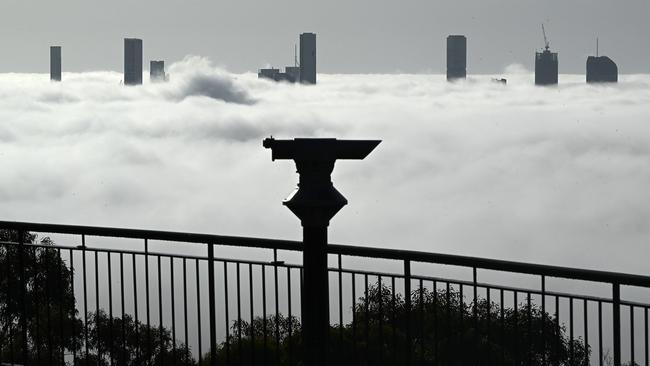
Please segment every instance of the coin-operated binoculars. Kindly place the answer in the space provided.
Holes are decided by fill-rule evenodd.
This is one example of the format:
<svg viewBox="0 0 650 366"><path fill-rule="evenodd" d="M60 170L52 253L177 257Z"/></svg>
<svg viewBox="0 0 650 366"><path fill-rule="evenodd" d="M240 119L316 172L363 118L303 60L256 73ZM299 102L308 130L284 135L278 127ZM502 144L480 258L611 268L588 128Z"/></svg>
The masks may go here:
<svg viewBox="0 0 650 366"><path fill-rule="evenodd" d="M283 202L301 221L303 228L303 283L301 295L301 306L304 355L303 365L316 366L327 365L327 349L329 326L329 295L327 261L327 230L330 220L348 202L333 186L331 176L336 160L343 159L363 160L381 141L377 140L346 140L310 138L287 140L278 140L269 137L263 141L263 146L272 150L272 160L281 159L294 160L299 174L299 183L297 189Z"/></svg>

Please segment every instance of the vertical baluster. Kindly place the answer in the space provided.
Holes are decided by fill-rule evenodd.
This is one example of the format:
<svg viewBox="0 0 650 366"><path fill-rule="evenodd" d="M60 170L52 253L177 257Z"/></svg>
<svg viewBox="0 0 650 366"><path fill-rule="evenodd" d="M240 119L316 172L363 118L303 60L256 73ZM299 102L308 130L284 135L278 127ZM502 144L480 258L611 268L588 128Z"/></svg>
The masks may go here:
<svg viewBox="0 0 650 366"><path fill-rule="evenodd" d="M339 321L339 360L341 363L344 359L343 338L344 331L343 322L343 305L342 274L342 255L339 253L337 257L338 261L338 283Z"/></svg>
<svg viewBox="0 0 650 366"><path fill-rule="evenodd" d="M433 315L433 350L434 354L433 355L434 365L438 366L438 360L439 356L438 349L438 308L438 295L437 282L435 279L433 282L433 297L432 301Z"/></svg>
<svg viewBox="0 0 650 366"><path fill-rule="evenodd" d="M287 305L288 311L288 324L289 328L288 335L288 361L289 365L292 365L292 325L292 315L291 292L291 278L290 267L286 267L287 271L287 286L288 290L287 293L288 301Z"/></svg>
<svg viewBox="0 0 650 366"><path fill-rule="evenodd" d="M533 340L533 307L530 296L530 291L526 295L526 311L528 326L528 337L526 337L528 341L528 348L526 351L526 358L528 366L530 366L533 362L532 358Z"/></svg>
<svg viewBox="0 0 650 366"><path fill-rule="evenodd" d="M353 271L351 274L352 287L351 285L352 297L352 340L353 354L354 364L359 364L358 357L357 346L357 342L356 327L357 319L356 312L357 314L356 303L356 287L355 274Z"/></svg>
<svg viewBox="0 0 650 366"><path fill-rule="evenodd" d="M164 330L163 325L163 309L162 294L162 290L161 257L160 255L157 255L157 264L158 286L158 302L159 324L159 334L162 335ZM163 365L163 354L162 349L164 349L164 339L161 335L159 341L161 351L159 355L159 364Z"/></svg>
<svg viewBox="0 0 650 366"><path fill-rule="evenodd" d="M230 336L229 329L230 331L229 308L228 273L227 267L228 263L227 261L224 261L224 297L225 319L225 324L226 338L225 342L226 350L226 364L230 366ZM212 331L211 329L211 345L212 343ZM211 359L215 359L214 355ZM213 362L217 361L210 361ZM216 342L215 345L216 348Z"/></svg>
<svg viewBox="0 0 650 366"><path fill-rule="evenodd" d="M255 330L254 323L255 319L254 318L254 298L253 285L254 287L253 275L252 264L249 263L248 268L249 266L249 297L250 303L249 301L250 313L250 333L251 355L251 365L255 365L255 337L254 328Z"/></svg>
<svg viewBox="0 0 650 366"><path fill-rule="evenodd" d="M368 275L364 273L364 295L365 299L364 304L364 315L365 327L364 331L365 349L365 359L367 364L371 360L371 356L369 350L369 332L370 324L369 303L370 301L369 296L368 279Z"/></svg>
<svg viewBox="0 0 650 366"><path fill-rule="evenodd" d="M560 366L560 356L561 352L560 351L561 343L561 339L560 316L560 307L559 296L555 296L555 341L556 339L555 346L555 354L556 366Z"/></svg>
<svg viewBox="0 0 650 366"><path fill-rule="evenodd" d="M378 325L379 329L378 334L378 343L379 359L383 360L383 350L384 346L383 341L383 296L382 281L382 277L380 274L377 279L378 295L379 295L378 300Z"/></svg>
<svg viewBox="0 0 650 366"><path fill-rule="evenodd" d="M519 345L520 341L519 336L519 326L518 303L518 292L514 290L513 296L514 308L513 306L514 314L514 331L515 335L513 338L515 358L515 365L520 365L520 354Z"/></svg>
<svg viewBox="0 0 650 366"><path fill-rule="evenodd" d="M64 295L67 289L63 286L62 279L63 276L62 271L62 264L61 249L57 247L57 267L58 271L57 280L57 286L61 291L58 292L59 296L58 302L59 318L60 345L59 349L60 355L61 365L65 365L65 355L64 353L65 349L63 340L65 339L64 330L63 304ZM8 280L9 283L9 277Z"/></svg>
<svg viewBox="0 0 650 366"><path fill-rule="evenodd" d="M569 297L569 328L570 328L569 359L570 364L573 365L574 363L574 313L573 309L574 301L573 297Z"/></svg>
<svg viewBox="0 0 650 366"><path fill-rule="evenodd" d="M113 335L113 309L112 286L112 273L111 252L107 252L108 277L108 287L109 309L109 327L108 329L110 342L109 347L109 356L110 364L113 365L114 363L114 349L113 344L114 346Z"/></svg>
<svg viewBox="0 0 650 366"><path fill-rule="evenodd" d="M423 280L419 278L419 304L418 308L419 312L419 335L420 357L420 364L423 365L425 360L424 359L424 310L423 287Z"/></svg>
<svg viewBox="0 0 650 366"><path fill-rule="evenodd" d="M546 346L546 299L545 301L546 295L546 276L542 275L541 278L541 287L542 317L541 316L542 322L541 330L542 358L542 365L545 366L547 365Z"/></svg>
<svg viewBox="0 0 650 366"><path fill-rule="evenodd" d="M136 350L135 359L140 363L141 353L140 343L139 328L138 305L137 275L137 270L136 255L132 253L131 260L132 258L133 285L134 307L134 330L136 342Z"/></svg>
<svg viewBox="0 0 650 366"><path fill-rule="evenodd" d="M645 313L645 344L645 366L650 366L650 352L648 352L648 308L645 308L644 315Z"/></svg>
<svg viewBox="0 0 650 366"><path fill-rule="evenodd" d="M406 326L406 353L405 351L406 358L405 362L407 366L411 364L412 341L411 330L411 264L410 260L404 260L404 276L405 286Z"/></svg>
<svg viewBox="0 0 650 366"><path fill-rule="evenodd" d="M501 335L500 339L502 345L505 345L505 316L504 295L504 291L503 289L499 289L500 303L500 324L501 322L500 331ZM505 364L505 347L501 346L501 364Z"/></svg>
<svg viewBox="0 0 650 366"><path fill-rule="evenodd" d="M98 343L97 341L97 356L100 361L103 357L102 356L101 343L99 342L100 338L100 313L99 286L98 255L98 251L94 251L95 269L95 302L96 300L95 324Z"/></svg>
<svg viewBox="0 0 650 366"><path fill-rule="evenodd" d="M280 344L279 321L279 294L278 281L279 283L278 274L278 256L277 249L273 249L274 263L274 274L275 308L275 332L276 354L276 362L279 366L280 362Z"/></svg>
<svg viewBox="0 0 650 366"><path fill-rule="evenodd" d="M52 287L51 283L53 282L50 267L50 262L49 257L54 252L47 248L43 248L42 250L46 271L45 275L46 275L45 283L46 289L47 312L46 316L47 324L46 331L47 329L48 355L49 365L53 365L53 352L52 333L53 329L52 325L51 304L54 301L51 291L50 287Z"/></svg>
<svg viewBox="0 0 650 366"><path fill-rule="evenodd" d="M88 313L87 290L87 275L86 252L85 235L82 235L82 268L83 288L84 314L84 333L85 355L85 364L88 365L89 361L89 355L88 332Z"/></svg>
<svg viewBox="0 0 650 366"><path fill-rule="evenodd" d="M395 281L395 276L391 276L391 319L392 341L392 350L391 354L393 355L393 364L397 364L397 351L398 349L396 333L396 304Z"/></svg>
<svg viewBox="0 0 650 366"><path fill-rule="evenodd" d="M621 366L621 339L620 308L620 285L617 283L613 283L612 286L613 319L613 332L614 354L614 366Z"/></svg>
<svg viewBox="0 0 650 366"><path fill-rule="evenodd" d="M268 359L268 354L267 349L268 345L267 334L267 306L266 283L266 265L262 264L262 309L263 331L263 365L267 365Z"/></svg>
<svg viewBox="0 0 650 366"><path fill-rule="evenodd" d="M478 343L479 339L478 336L479 332L478 325L478 295L477 290L478 292L477 283L477 268L473 266L472 271L473 285L472 283L473 291L473 315L474 337L473 347L474 349L473 356L475 365L478 364L478 351L479 347Z"/></svg>
<svg viewBox="0 0 650 366"><path fill-rule="evenodd" d="M491 292L491 288L488 286L486 286L486 340L487 362L490 365L492 360L491 347Z"/></svg>
<svg viewBox="0 0 650 366"><path fill-rule="evenodd" d="M74 286L74 259L73 261L74 254L72 249L69 250L70 258L70 270L71 292L70 317L70 327L72 335L73 353L73 366L77 361L77 356L76 352L77 348L77 339L76 326L76 304Z"/></svg>
<svg viewBox="0 0 650 366"><path fill-rule="evenodd" d="M631 361L631 365L635 365L635 340L634 319L634 307L631 305L629 306L630 310L630 349Z"/></svg>
<svg viewBox="0 0 650 366"><path fill-rule="evenodd" d="M215 274L214 267L215 263L214 250L214 243L207 243L208 249L208 288L209 310L210 334L210 364L214 366L216 365L217 349L216 320L215 285ZM229 326L227 322L225 326L227 330ZM227 293L227 282L226 284L226 295ZM225 270L225 263L224 265L224 272ZM226 296L226 302L227 300L227 294Z"/></svg>
<svg viewBox="0 0 650 366"><path fill-rule="evenodd" d="M126 320L125 309L125 293L124 270L124 259L123 261L124 256L122 252L120 252L120 275L121 307L121 317L122 345L122 354L121 358L122 360L122 364L125 365L127 361L126 348L126 329L125 324Z"/></svg>
<svg viewBox="0 0 650 366"><path fill-rule="evenodd" d="M151 335L150 308L150 295L149 272L149 260L148 239L144 239L144 243L145 275L145 291L146 295L145 299L146 305L146 313L147 335L147 365L151 365L152 351L153 345ZM109 254L109 282L110 280L110 252Z"/></svg>
<svg viewBox="0 0 650 366"><path fill-rule="evenodd" d="M188 317L187 284L187 259L183 257L182 261L183 275L183 298L184 306L183 304L184 318L184 336L185 346L184 355L184 359L189 359L189 350L188 327Z"/></svg>
<svg viewBox="0 0 650 366"><path fill-rule="evenodd" d="M604 355L603 350L603 335L602 320L603 322L602 315L602 301L598 301L598 322L599 354L599 366L603 366L603 359Z"/></svg>
<svg viewBox="0 0 650 366"><path fill-rule="evenodd" d="M171 255L169 258L170 270L170 282L171 312L171 316L172 338L172 365L176 366L176 320L175 316L176 311L175 306L175 292L174 259Z"/></svg>
<svg viewBox="0 0 650 366"><path fill-rule="evenodd" d="M236 301L237 307L237 330L238 348L237 346L238 354L238 362L240 366L242 365L242 332L241 323L242 319L241 314L241 292L240 269L240 263L236 261L236 285L237 303Z"/></svg>
<svg viewBox="0 0 650 366"><path fill-rule="evenodd" d="M197 302L197 325L198 347L198 353L199 365L203 364L202 363L202 331L201 308L200 283L200 266L199 259L196 259L195 262L196 292Z"/></svg>
<svg viewBox="0 0 650 366"><path fill-rule="evenodd" d="M587 299L583 299L584 303L583 305L584 311L583 315L584 335L584 344L585 350L589 350L589 339L588 318L588 303ZM589 365L590 363L590 357L589 359L590 352L585 352L585 365Z"/></svg>

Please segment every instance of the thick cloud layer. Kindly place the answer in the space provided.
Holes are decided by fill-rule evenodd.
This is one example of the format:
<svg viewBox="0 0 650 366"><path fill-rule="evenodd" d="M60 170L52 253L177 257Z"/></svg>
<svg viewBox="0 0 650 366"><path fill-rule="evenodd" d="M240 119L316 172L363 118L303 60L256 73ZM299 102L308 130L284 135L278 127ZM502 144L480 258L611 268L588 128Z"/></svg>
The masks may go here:
<svg viewBox="0 0 650 366"><path fill-rule="evenodd" d="M1 219L132 227L271 237L300 238L299 222L280 203L298 181L292 162L270 161L270 152L261 147L262 137L306 137L377 138L384 141L364 162L339 162L334 175L335 184L351 203L331 223L331 239L343 243L434 251L646 273L646 256L650 225L650 127L648 123L650 99L650 75L624 75L617 86L587 86L582 75L561 75L561 85L556 88L532 87L532 75L518 67L508 68L508 86L490 82L490 77L476 77L457 84L447 84L442 75L319 75L318 86L279 84L257 79L256 74L231 74L213 67L204 59L190 58L170 68L171 82L133 87L120 86L120 74L108 72L64 74L64 83L54 84L43 74L0 74L0 215Z"/></svg>

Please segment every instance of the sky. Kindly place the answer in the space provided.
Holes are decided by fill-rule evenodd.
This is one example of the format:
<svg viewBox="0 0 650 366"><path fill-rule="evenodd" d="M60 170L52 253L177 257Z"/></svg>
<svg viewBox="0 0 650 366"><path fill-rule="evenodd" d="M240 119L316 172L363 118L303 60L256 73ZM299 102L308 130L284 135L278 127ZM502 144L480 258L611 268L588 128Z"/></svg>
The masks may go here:
<svg viewBox="0 0 650 366"><path fill-rule="evenodd" d="M552 49L559 52L560 73L583 73L587 56L595 53L595 38L600 37L600 52L617 61L621 74L650 73L650 3L646 0L544 0L461 0L449 1L405 0L308 1L290 0L265 1L151 0L129 1L67 0L63 1L5 0L0 6L0 72L46 72L49 68L49 45L63 45L63 66L65 71L122 70L122 38L137 37L144 39L144 60L161 59L171 62L180 61L188 54L209 57L215 64L234 72L254 71L265 66L293 65L294 46L301 32L316 32L318 36L318 66L321 73L442 73L445 69L445 37L450 34L465 34L468 38L468 73L501 75L508 64L519 63L532 70L534 52L544 46L540 25L545 22Z"/></svg>
<svg viewBox="0 0 650 366"><path fill-rule="evenodd" d="M7 220L111 226L292 239L301 239L300 222L280 203L298 183L294 165L288 161L271 161L270 151L261 147L262 138L323 137L382 139L381 143L365 161L339 161L332 177L336 186L351 202L331 221L330 239L336 243L441 252L630 272L645 273L650 203L647 188L650 183L650 130L647 120L650 97L650 76L642 75L622 76L620 84L605 86L585 85L583 75L561 75L558 88L533 87L532 74L516 64L508 68L508 86L490 82L489 76L471 77L465 82L449 85L442 75L372 75L320 74L319 85L309 87L258 80L254 73L234 74L214 66L207 58L190 57L170 67L171 82L127 88L119 85L122 74L108 71L64 74L62 83L50 83L47 74L0 74L0 165L4 174L0 184L0 217Z"/></svg>

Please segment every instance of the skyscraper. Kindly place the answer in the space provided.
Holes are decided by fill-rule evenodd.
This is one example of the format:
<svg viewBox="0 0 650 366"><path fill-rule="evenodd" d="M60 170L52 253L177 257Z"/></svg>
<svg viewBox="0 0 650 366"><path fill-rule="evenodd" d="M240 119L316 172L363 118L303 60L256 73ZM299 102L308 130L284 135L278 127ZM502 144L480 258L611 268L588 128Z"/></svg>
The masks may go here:
<svg viewBox="0 0 650 366"><path fill-rule="evenodd" d="M542 31L544 39L545 49L541 52L536 52L535 63L535 85L553 85L558 84L558 54L550 51L550 43L547 37L544 25L542 23Z"/></svg>
<svg viewBox="0 0 650 366"><path fill-rule="evenodd" d="M124 41L124 85L138 85L142 84L143 78L143 48L141 39L125 38Z"/></svg>
<svg viewBox="0 0 650 366"><path fill-rule="evenodd" d="M618 69L616 63L607 56L589 56L586 65L586 79L587 83L610 82L618 82Z"/></svg>
<svg viewBox="0 0 650 366"><path fill-rule="evenodd" d="M167 75L166 77L165 70L164 61L159 61L154 60L150 61L150 80L153 82L157 82L166 81L167 79Z"/></svg>
<svg viewBox="0 0 650 366"><path fill-rule="evenodd" d="M61 57L61 46L50 46L50 79L53 81L61 81L61 72L62 68Z"/></svg>
<svg viewBox="0 0 650 366"><path fill-rule="evenodd" d="M551 52L548 47L542 52L536 52L535 65L535 85L553 85L558 84L558 54Z"/></svg>
<svg viewBox="0 0 650 366"><path fill-rule="evenodd" d="M462 79L466 78L467 50L467 41L465 36L461 35L451 35L447 37L447 80L452 81L458 79Z"/></svg>
<svg viewBox="0 0 650 366"><path fill-rule="evenodd" d="M311 84L316 84L316 33L302 33L300 36L300 78L301 82Z"/></svg>

